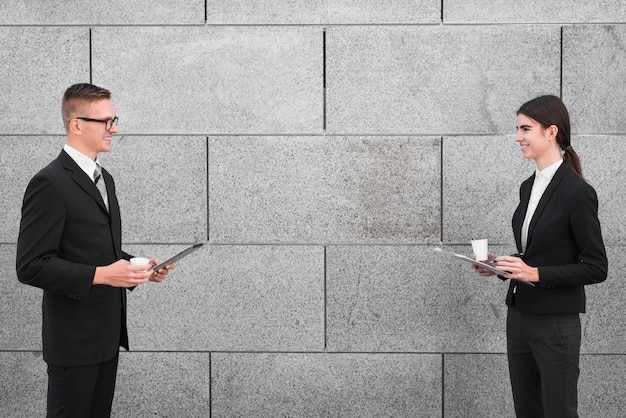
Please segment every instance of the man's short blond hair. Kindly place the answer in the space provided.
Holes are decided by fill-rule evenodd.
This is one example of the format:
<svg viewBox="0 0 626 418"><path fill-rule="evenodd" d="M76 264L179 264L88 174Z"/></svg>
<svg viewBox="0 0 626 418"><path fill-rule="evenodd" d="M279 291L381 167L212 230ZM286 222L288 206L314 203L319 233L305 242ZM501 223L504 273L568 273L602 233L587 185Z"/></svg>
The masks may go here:
<svg viewBox="0 0 626 418"><path fill-rule="evenodd" d="M69 121L73 118L80 116L80 113L84 111L84 105L97 101L111 98L111 94L109 90L87 83L80 83L70 86L64 93L62 104L62 115L66 132L69 125Z"/></svg>

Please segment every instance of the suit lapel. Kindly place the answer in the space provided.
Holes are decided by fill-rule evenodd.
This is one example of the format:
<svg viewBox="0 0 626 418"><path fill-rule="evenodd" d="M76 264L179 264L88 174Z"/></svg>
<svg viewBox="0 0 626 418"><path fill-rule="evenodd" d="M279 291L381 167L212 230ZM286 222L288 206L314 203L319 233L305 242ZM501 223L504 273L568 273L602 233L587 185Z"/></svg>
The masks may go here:
<svg viewBox="0 0 626 418"><path fill-rule="evenodd" d="M532 235L533 230L541 216L543 212L546 208L558 185L564 177L568 169L564 162L562 163L555 173L548 185L540 200L529 225L527 247L530 246Z"/></svg>
<svg viewBox="0 0 626 418"><path fill-rule="evenodd" d="M518 251L520 253L522 252L521 237L521 232L528 206L535 175L534 174L524 181L520 190L520 203L513 217L512 223L514 236Z"/></svg>
<svg viewBox="0 0 626 418"><path fill-rule="evenodd" d="M72 180L95 200L106 214L107 210L101 195L93 181L76 163L65 151L62 151L59 158L66 169L72 172ZM108 181L107 183L107 187L109 187Z"/></svg>

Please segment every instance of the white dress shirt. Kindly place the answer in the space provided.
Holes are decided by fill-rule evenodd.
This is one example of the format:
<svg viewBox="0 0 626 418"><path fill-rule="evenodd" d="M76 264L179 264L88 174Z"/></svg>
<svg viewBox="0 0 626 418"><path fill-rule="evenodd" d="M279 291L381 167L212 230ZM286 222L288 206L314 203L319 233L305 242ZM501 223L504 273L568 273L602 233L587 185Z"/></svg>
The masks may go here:
<svg viewBox="0 0 626 418"><path fill-rule="evenodd" d="M524 221L522 225L521 238L522 251L525 251L527 244L529 225L540 200L542 196L557 170L563 162L561 158L560 160L540 171L541 170L536 169L534 182L532 188L528 206Z"/></svg>
<svg viewBox="0 0 626 418"><path fill-rule="evenodd" d="M94 161L90 158L75 149L67 144L64 145L64 150L77 164L88 176L92 181L95 181L94 174L96 168L96 164L100 165L99 160Z"/></svg>

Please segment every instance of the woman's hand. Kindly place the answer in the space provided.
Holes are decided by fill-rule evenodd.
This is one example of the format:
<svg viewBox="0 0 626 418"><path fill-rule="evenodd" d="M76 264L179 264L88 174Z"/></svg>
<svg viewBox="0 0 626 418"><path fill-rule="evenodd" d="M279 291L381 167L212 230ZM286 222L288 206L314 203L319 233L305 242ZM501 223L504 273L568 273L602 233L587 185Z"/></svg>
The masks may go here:
<svg viewBox="0 0 626 418"><path fill-rule="evenodd" d="M475 264L471 264L471 266L475 272L479 275L484 277L496 275L493 272L485 268ZM484 263L492 265L495 267L494 263L496 258L496 255L492 253L488 253L488 260L484 261ZM476 259L475 255L472 255L472 258Z"/></svg>
<svg viewBox="0 0 626 418"><path fill-rule="evenodd" d="M539 275L538 268L527 265L520 257L510 256L499 256L494 267L511 273L502 276L508 279L513 279L528 282L539 282Z"/></svg>

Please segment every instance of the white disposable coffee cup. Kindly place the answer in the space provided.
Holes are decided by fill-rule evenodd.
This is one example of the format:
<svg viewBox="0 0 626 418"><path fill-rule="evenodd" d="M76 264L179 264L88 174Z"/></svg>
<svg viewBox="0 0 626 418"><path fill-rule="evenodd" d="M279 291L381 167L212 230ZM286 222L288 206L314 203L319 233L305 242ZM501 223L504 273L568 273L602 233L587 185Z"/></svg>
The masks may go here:
<svg viewBox="0 0 626 418"><path fill-rule="evenodd" d="M131 258L130 261L131 265L146 265L150 264L150 260L146 258L140 257L134 257L136 258Z"/></svg>
<svg viewBox="0 0 626 418"><path fill-rule="evenodd" d="M475 256L477 261L483 261L488 260L488 239L480 239L476 240L471 240L471 244Z"/></svg>

